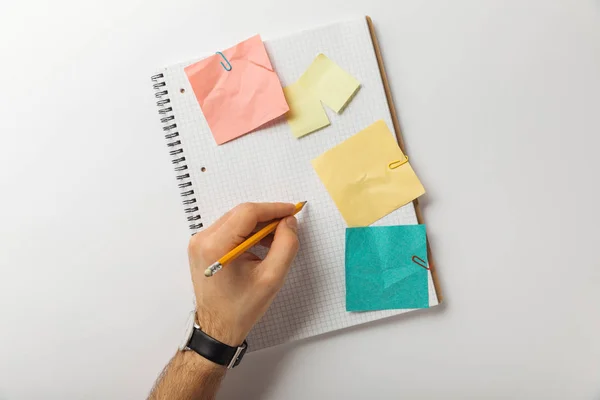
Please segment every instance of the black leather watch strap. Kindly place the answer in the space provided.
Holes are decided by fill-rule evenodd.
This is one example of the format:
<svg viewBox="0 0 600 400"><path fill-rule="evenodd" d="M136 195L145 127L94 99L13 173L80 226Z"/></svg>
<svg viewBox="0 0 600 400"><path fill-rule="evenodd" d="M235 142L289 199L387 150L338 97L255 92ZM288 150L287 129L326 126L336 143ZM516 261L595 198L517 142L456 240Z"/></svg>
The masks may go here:
<svg viewBox="0 0 600 400"><path fill-rule="evenodd" d="M239 364L245 353L247 348L247 343L245 340L239 347L233 347L223 343L215 339L204 332L195 325L187 347L209 360L217 364L231 368L235 367Z"/></svg>

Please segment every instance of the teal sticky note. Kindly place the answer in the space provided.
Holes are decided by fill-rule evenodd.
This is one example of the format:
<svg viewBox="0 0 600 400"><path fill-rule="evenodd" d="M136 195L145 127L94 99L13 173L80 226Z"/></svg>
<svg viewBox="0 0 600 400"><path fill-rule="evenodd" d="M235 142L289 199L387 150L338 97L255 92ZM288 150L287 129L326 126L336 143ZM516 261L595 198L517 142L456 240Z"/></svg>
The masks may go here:
<svg viewBox="0 0 600 400"><path fill-rule="evenodd" d="M368 311L377 310L425 308L429 307L428 270L412 259L416 256L424 261L424 265L428 267L425 225L405 225L401 226L346 228L345 270L346 284L346 311Z"/></svg>

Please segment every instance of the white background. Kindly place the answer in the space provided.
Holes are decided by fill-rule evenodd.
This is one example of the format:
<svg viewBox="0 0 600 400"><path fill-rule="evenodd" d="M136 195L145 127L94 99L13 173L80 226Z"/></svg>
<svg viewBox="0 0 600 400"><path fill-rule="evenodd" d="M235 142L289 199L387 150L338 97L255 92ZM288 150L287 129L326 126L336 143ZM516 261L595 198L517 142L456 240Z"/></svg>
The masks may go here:
<svg viewBox="0 0 600 400"><path fill-rule="evenodd" d="M221 399L358 399L441 398L600 399L600 263L598 253L600 142L600 6L599 0L460 1L310 0L285 3L279 0L175 1L107 0L94 2L59 0L3 2L0 6L1 114L0 179L0 399L142 399L177 345L190 303L186 251L188 236L165 144L158 125L149 77L155 68L228 46L259 31L266 38L369 13L374 19L413 166L429 192L422 201L446 302L436 309L405 315L249 355L225 380Z"/></svg>

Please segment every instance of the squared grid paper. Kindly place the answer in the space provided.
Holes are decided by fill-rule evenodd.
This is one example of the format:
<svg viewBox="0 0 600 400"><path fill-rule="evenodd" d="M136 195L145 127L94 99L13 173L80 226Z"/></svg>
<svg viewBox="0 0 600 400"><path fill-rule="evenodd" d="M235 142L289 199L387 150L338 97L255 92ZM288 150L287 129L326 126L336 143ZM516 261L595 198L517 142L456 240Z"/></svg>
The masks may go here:
<svg viewBox="0 0 600 400"><path fill-rule="evenodd" d="M357 313L345 312L344 252L346 224L311 165L311 160L378 120L383 119L391 130L393 125L366 20L362 18L302 32L281 39L265 41L267 51L283 87L295 82L319 53L323 53L361 82L361 88L340 116L327 108L331 126L299 139L294 138L283 116L256 131L220 146L216 145L183 70L191 61L170 67L163 71L180 136L203 224L208 226L234 206L243 202L285 201L295 203L306 199L309 203L298 216L301 248L282 289L266 314L254 328L248 339L252 351L407 312L412 310L391 310ZM412 202L379 220L372 225L418 224ZM437 305L437 300L430 275L430 305Z"/></svg>

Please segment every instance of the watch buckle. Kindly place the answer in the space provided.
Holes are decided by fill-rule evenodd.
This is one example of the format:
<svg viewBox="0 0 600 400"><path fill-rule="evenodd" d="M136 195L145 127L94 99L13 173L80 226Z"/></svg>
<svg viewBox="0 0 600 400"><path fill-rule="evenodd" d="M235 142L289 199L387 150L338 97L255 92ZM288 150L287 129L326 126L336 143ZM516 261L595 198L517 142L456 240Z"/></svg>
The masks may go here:
<svg viewBox="0 0 600 400"><path fill-rule="evenodd" d="M243 354L247 348L247 343L245 340L242 345L239 347L237 349L229 364L227 365L227 369L231 369L237 365L238 360L240 357L240 355L244 355Z"/></svg>

